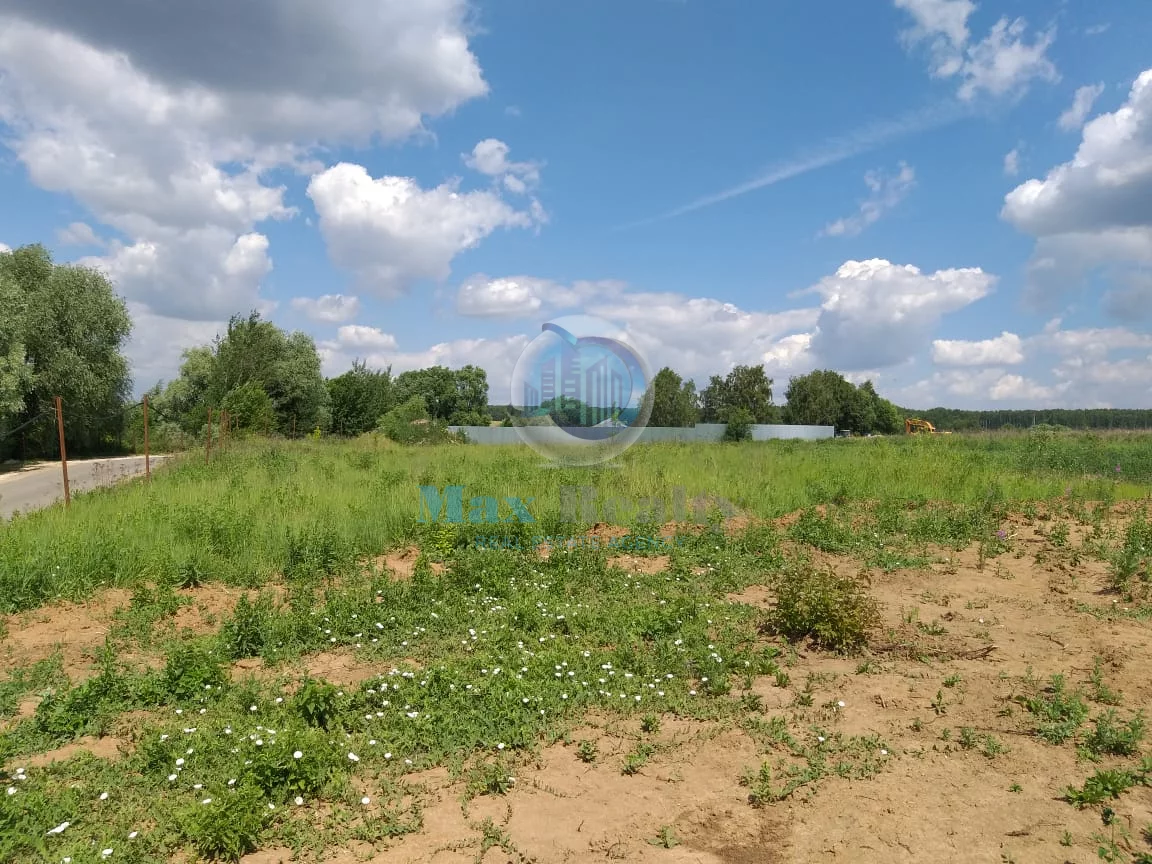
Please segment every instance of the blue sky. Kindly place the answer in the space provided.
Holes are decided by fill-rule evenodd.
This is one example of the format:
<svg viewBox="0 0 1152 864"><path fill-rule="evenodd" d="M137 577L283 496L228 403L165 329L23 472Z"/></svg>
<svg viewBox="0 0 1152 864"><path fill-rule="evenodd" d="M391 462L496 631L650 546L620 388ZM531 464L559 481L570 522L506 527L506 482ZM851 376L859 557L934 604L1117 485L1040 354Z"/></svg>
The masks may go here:
<svg viewBox="0 0 1152 864"><path fill-rule="evenodd" d="M140 390L176 372L181 349L209 340L231 314L259 307L281 325L313 334L332 375L359 357L397 370L436 363L487 367L494 399L503 400L514 360L548 317L580 311L606 318L655 366L669 365L701 382L737 363L765 363L782 393L789 375L833 367L910 407L1152 406L1152 70L1152 9L1142 0L976 3L971 0L738 3L731 0L588 0L577 5L515 0L349 0L335 19L319 2L259 0L239 21L224 0L208 2L186 21L140 15L130 0L112 0L95 9L77 0L9 0L0 7L0 243L45 242L59 259L103 267L129 302L137 327L129 351Z"/></svg>

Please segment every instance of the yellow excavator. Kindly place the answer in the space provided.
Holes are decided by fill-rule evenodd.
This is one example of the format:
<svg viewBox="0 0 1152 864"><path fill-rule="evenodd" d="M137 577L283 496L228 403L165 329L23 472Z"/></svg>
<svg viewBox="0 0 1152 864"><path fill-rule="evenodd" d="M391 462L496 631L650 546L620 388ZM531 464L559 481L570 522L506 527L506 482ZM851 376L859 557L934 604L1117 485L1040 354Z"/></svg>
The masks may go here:
<svg viewBox="0 0 1152 864"><path fill-rule="evenodd" d="M932 423L926 420L917 418L906 418L905 423L905 432L910 435L923 433L932 434L938 434L936 429Z"/></svg>

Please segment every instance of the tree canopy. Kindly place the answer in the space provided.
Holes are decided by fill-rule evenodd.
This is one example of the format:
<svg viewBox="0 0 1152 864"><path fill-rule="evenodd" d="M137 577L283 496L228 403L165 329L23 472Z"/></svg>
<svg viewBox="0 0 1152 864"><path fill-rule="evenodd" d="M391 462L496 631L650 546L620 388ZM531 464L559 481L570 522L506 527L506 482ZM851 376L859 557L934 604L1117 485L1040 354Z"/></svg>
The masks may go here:
<svg viewBox="0 0 1152 864"><path fill-rule="evenodd" d="M467 365L455 371L441 365L405 372L396 377L393 386L395 404L406 402L416 395L422 397L430 418L447 421L450 425L488 425L488 384L486 371L474 365Z"/></svg>
<svg viewBox="0 0 1152 864"><path fill-rule="evenodd" d="M653 394L653 406L648 425L656 427L690 427L695 426L699 412L695 383L691 380L683 380L680 375L668 367L664 367L654 377L651 387Z"/></svg>
<svg viewBox="0 0 1152 864"><path fill-rule="evenodd" d="M233 316L225 333L217 337L212 345L185 350L179 376L152 397L159 415L179 424L186 433L194 434L205 425L209 408L230 410L239 428L282 433L330 428L329 392L321 371L321 362L312 338L301 332L287 333L255 312L247 316Z"/></svg>
<svg viewBox="0 0 1152 864"><path fill-rule="evenodd" d="M327 384L331 404L332 430L336 434L352 436L367 432L376 427L380 418L394 406L393 383L390 367L384 370L370 370L363 361L356 359L349 371L328 380Z"/></svg>
<svg viewBox="0 0 1152 864"><path fill-rule="evenodd" d="M842 430L863 434L877 433L892 434L902 429L903 417L895 406L878 395L869 380L857 387L836 372L829 370L819 370L808 374L791 378L786 393L786 405L783 412L784 423L803 425L830 425Z"/></svg>
<svg viewBox="0 0 1152 864"><path fill-rule="evenodd" d="M132 388L123 347L131 332L131 321L125 304L104 275L90 268L55 264L44 246L33 245L0 254L0 375L0 435L52 409L55 395L63 397L66 433L70 450L81 455L114 446L125 423L124 407ZM5 439L0 446L5 455L54 456L59 451L54 425L42 422L29 425L22 435Z"/></svg>
<svg viewBox="0 0 1152 864"><path fill-rule="evenodd" d="M755 424L779 423L779 410L773 403L773 380L768 377L762 364L755 366L736 365L725 377L711 376L708 387L700 393L701 415L704 423L725 423L737 407L747 412Z"/></svg>

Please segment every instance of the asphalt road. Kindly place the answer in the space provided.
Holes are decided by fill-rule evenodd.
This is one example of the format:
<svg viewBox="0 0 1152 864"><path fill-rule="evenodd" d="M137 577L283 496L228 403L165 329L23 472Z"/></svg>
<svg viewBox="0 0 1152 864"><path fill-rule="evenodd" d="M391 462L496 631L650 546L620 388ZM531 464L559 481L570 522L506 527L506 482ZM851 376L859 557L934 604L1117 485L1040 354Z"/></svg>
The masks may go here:
<svg viewBox="0 0 1152 864"><path fill-rule="evenodd" d="M60 463L46 463L0 475L0 519L7 519L15 512L26 512L46 507L63 498L63 482ZM70 492L73 496L94 488L111 485L119 481L144 473L144 458L140 456L74 461L68 463ZM154 470L167 456L151 456L151 463Z"/></svg>

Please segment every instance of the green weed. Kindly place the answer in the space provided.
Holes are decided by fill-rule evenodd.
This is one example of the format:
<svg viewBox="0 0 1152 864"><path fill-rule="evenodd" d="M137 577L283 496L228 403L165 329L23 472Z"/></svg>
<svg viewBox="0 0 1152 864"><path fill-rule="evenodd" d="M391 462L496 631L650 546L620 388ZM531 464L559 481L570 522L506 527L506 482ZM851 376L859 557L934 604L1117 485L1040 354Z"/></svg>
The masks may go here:
<svg viewBox="0 0 1152 864"><path fill-rule="evenodd" d="M1043 693L1025 700L1024 705L1036 718L1036 735L1053 744L1061 744L1073 737L1088 715L1089 711L1088 706L1078 692L1067 693L1064 676L1058 674L1052 676L1049 686Z"/></svg>
<svg viewBox="0 0 1152 864"><path fill-rule="evenodd" d="M777 601L769 616L769 626L776 632L793 641L809 639L820 648L844 653L855 652L863 647L869 634L879 625L879 606L861 581L807 566L800 566L785 573L776 583Z"/></svg>

